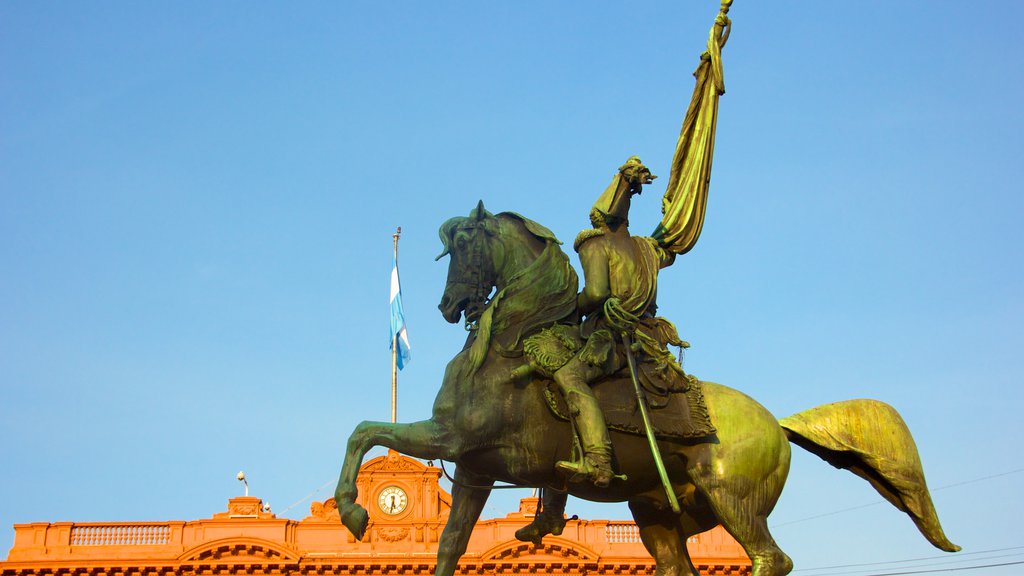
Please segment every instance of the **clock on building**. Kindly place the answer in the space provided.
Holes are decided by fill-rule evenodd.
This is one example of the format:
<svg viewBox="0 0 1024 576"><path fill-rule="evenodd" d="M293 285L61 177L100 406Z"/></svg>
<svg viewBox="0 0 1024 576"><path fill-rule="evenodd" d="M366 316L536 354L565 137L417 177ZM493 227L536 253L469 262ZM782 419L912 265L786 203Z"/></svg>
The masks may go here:
<svg viewBox="0 0 1024 576"><path fill-rule="evenodd" d="M408 497L406 492L402 488L393 485L385 487L381 490L377 498L377 503L380 510L386 514L395 515L402 513L406 508L408 504Z"/></svg>

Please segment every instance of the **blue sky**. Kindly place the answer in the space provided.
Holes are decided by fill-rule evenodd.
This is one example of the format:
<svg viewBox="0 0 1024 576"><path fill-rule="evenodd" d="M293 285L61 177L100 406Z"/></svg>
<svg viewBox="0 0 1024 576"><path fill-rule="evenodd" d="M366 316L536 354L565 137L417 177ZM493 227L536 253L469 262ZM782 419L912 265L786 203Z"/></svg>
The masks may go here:
<svg viewBox="0 0 1024 576"><path fill-rule="evenodd" d="M0 548L10 547L13 523L39 521L159 520L209 517L240 491L233 474L244 468L254 492L290 518L306 516L308 500L284 510L338 475L345 438L359 420L389 418L388 286L392 232L402 225L401 278L414 359L400 377L399 420L426 419L445 364L462 344L463 328L446 324L437 311L447 265L434 262L437 226L483 199L491 211L515 210L544 224L568 242L587 224L587 209L625 158L637 153L664 182L716 2L568 3L0 3L0 423ZM724 61L726 78L707 219L699 245L662 274L660 309L693 345L685 366L700 377L742 389L780 417L827 402L868 396L894 404L914 431L946 533L969 553L1021 545L1022 323L1023 113L1021 3L737 2ZM789 484L771 520L777 541L802 568L938 556L904 516L886 504L807 519L880 500L867 484L796 449ZM633 232L654 229L662 189L655 185L633 205ZM626 507L573 502L571 511L586 517L627 517ZM494 497L484 515L504 515L526 491ZM977 573L1015 574L1015 566Z"/></svg>

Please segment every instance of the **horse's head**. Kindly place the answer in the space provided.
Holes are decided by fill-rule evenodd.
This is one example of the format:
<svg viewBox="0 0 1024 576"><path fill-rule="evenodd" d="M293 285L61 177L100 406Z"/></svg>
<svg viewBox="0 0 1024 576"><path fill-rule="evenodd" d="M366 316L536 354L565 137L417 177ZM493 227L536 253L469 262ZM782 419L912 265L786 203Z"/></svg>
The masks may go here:
<svg viewBox="0 0 1024 576"><path fill-rule="evenodd" d="M498 231L498 219L486 211L481 201L468 217L453 217L440 226L439 235L444 247L443 252L438 256L438 260L446 255L450 256L447 282L439 307L444 318L451 323L457 323L464 312L467 325L477 321L486 307L491 293L497 281L491 246Z"/></svg>

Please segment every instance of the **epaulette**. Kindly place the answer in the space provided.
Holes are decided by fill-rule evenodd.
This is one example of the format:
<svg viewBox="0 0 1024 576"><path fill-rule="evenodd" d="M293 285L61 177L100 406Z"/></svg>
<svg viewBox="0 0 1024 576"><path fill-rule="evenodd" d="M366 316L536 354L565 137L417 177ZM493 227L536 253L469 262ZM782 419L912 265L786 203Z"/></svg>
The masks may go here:
<svg viewBox="0 0 1024 576"><path fill-rule="evenodd" d="M604 230L594 228L596 229L587 229L580 232L577 236L574 242L574 250L578 253L581 245L586 241L594 237L600 236L604 234Z"/></svg>

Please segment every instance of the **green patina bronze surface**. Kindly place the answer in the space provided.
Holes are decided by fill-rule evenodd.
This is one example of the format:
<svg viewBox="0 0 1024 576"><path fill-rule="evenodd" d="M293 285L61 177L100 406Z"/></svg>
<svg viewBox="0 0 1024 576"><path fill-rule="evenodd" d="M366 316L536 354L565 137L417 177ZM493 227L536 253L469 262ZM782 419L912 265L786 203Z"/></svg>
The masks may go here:
<svg viewBox="0 0 1024 576"><path fill-rule="evenodd" d="M562 529L566 493L593 501L628 501L643 542L657 563L657 576L697 575L686 549L686 538L720 524L736 538L753 562L753 576L784 576L793 564L772 539L767 522L788 477L791 442L867 480L882 496L908 515L928 541L944 551L960 549L945 537L929 495L914 440L895 409L875 400L853 400L819 407L779 420L744 393L684 374L666 346L685 346L671 322L655 316L658 272L695 245L703 225L713 149L718 97L724 92L720 50L728 37L730 0L723 1L696 74L697 85L683 124L662 206L663 220L651 237L633 237L628 230L630 199L655 178L636 157L626 161L590 211L593 228L581 232L574 244L583 266L584 288L556 236L543 225L511 211L492 215L481 202L466 216L452 218L441 226L442 255L449 258L448 279L439 309L449 323L463 322L471 329L465 345L448 364L429 419L413 423L361 422L350 436L335 495L342 522L359 539L369 523L367 512L357 501L356 474L369 448L382 445L419 458L456 462L451 512L439 544L436 575L452 576L495 481L546 489L545 510L516 536L533 542ZM652 424L618 412L637 411L649 410Z"/></svg>
<svg viewBox="0 0 1024 576"><path fill-rule="evenodd" d="M406 424L362 422L351 435L335 496L343 522L358 537L362 537L369 516L356 502L356 473L368 448L381 445L424 459L444 459L457 463L451 515L442 537L436 574L450 576L495 481L565 491L588 500L629 502L646 545L663 571L690 566L684 545L686 537L722 524L747 550L757 576L786 574L792 566L788 557L777 547L768 530L767 519L781 493L788 472L791 441L869 480L880 493L910 515L926 538L942 550L959 549L944 536L932 506L912 438L894 409L874 400L856 400L809 410L779 421L753 399L728 387L700 381L707 412L716 429L709 438L659 439L658 445L682 513L671 512L644 435L612 430L615 471L627 477L602 488L589 483L568 483L554 463L571 458L574 447L572 426L547 408L546 379L528 368L523 345L533 331L560 324L571 326L576 320L577 278L556 238L546 228L516 213L489 214L481 203L467 217L452 218L440 229L450 261L448 282L440 309L449 321L458 322L473 305L479 281L497 293L474 317L476 325L465 346L449 363L429 420ZM629 386L628 377L621 374L597 386Z"/></svg>

